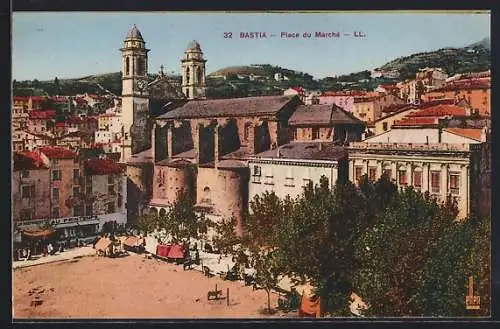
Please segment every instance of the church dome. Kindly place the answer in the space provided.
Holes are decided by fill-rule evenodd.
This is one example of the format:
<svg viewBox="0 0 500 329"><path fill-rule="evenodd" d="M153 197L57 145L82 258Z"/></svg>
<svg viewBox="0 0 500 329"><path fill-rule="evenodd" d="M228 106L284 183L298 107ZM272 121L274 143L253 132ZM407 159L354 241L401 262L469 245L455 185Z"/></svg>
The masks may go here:
<svg viewBox="0 0 500 329"><path fill-rule="evenodd" d="M201 51L201 47L199 43L195 40L192 41L188 44L187 51L192 50Z"/></svg>
<svg viewBox="0 0 500 329"><path fill-rule="evenodd" d="M131 30L130 29L127 35L127 39L138 39L143 40L143 38L139 30L136 26L135 23L133 27Z"/></svg>

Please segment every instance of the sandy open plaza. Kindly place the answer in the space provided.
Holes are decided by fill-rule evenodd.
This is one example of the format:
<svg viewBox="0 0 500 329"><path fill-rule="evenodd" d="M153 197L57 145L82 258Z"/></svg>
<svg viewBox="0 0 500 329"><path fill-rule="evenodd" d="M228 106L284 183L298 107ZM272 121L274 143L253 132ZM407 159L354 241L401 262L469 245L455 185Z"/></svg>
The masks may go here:
<svg viewBox="0 0 500 329"><path fill-rule="evenodd" d="M74 259L16 269L13 273L13 319L52 318L74 319L81 318L251 318L264 317L259 312L259 308L266 307L267 297L264 290L254 290L250 287L245 287L242 281L226 281L216 276L207 279L201 272L193 270L184 271L181 266L131 253L130 255L119 258L98 257L93 255ZM214 289L216 284L225 297L228 287L230 295L228 307L225 299L207 301L207 292ZM42 302L39 306L33 306L32 302L37 295ZM271 298L272 307L276 305L278 296L272 293Z"/></svg>

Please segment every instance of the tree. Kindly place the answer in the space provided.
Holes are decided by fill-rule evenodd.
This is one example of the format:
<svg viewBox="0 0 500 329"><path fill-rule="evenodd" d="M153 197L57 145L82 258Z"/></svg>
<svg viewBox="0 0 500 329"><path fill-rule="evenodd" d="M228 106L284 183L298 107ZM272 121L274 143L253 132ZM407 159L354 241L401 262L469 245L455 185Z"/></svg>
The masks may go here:
<svg viewBox="0 0 500 329"><path fill-rule="evenodd" d="M270 298L271 291L277 287L279 281L279 277L282 271L281 265L278 258L276 256L275 250L264 248L255 248L251 250L251 259L253 267L255 270L255 283L266 291L267 297L267 315L272 313Z"/></svg>
<svg viewBox="0 0 500 329"><path fill-rule="evenodd" d="M426 264L421 287L421 292L417 297L417 303L425 316L468 316L473 315L490 316L491 280L489 267L491 262L490 253L490 219L478 221L471 220L455 222L439 240L436 251ZM471 274L474 279L474 294L481 297L481 309L477 311L466 310L465 297L468 286L468 278Z"/></svg>
<svg viewBox="0 0 500 329"><path fill-rule="evenodd" d="M250 202L251 213L246 214L244 222L245 239L253 241L251 243L261 246L272 245L274 240L274 228L278 223L284 214L284 202L273 192L266 191L261 195L256 195Z"/></svg>
<svg viewBox="0 0 500 329"><path fill-rule="evenodd" d="M422 292L422 279L425 274L425 265L438 250L438 243L443 234L452 226L457 214L456 204L450 199L440 205L428 193L424 194L415 191L411 186L398 194L393 202L383 211L377 223L361 235L356 242L354 251L359 268L353 274L352 281L360 296L370 305L368 313L380 316L422 315L424 311L419 303Z"/></svg>
<svg viewBox="0 0 500 329"><path fill-rule="evenodd" d="M236 217L232 216L229 218L225 218L216 224L215 225L215 229L216 235L213 240L216 249L220 252L227 255L228 254L233 255L236 251L234 247L240 243L241 241L235 230L236 225L237 221Z"/></svg>
<svg viewBox="0 0 500 329"><path fill-rule="evenodd" d="M349 182L344 183L338 182L330 191L328 178L322 177L319 185L313 187L311 183L305 188L302 194L294 204L290 213L285 213L276 230L277 248L280 260L284 264L286 273L292 278L299 277L304 281L309 281L317 290L317 295L321 297L323 311L345 307L350 289L350 278L357 266L354 256L354 242L366 224L366 201L357 190L355 186Z"/></svg>
<svg viewBox="0 0 500 329"><path fill-rule="evenodd" d="M56 77L55 76L53 85L54 91L55 94L59 95L61 91L59 79Z"/></svg>

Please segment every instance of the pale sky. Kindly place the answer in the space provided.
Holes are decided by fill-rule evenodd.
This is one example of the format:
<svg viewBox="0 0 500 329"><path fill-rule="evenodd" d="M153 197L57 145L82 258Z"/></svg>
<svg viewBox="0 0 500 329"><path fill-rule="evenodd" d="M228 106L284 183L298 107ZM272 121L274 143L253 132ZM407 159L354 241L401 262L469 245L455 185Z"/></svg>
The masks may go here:
<svg viewBox="0 0 500 329"><path fill-rule="evenodd" d="M129 29L135 24L140 30L149 49L149 69L151 73L158 72L162 63L167 73L179 72L180 60L187 45L193 39L200 43L206 59L207 74L227 66L258 64L271 64L308 73L318 78L376 68L395 58L418 52L430 51L445 47L462 47L490 36L490 13L367 12L339 13L224 13L126 12L73 12L69 13L33 12L14 12L12 20L13 78L19 80L33 79L50 80L54 78L75 78L95 74L120 71L120 48ZM249 40L240 38L240 32L266 32L268 38ZM340 38L320 39L314 37L315 32L340 32ZM295 39L280 39L281 32L296 32L302 37ZM352 36L354 32L360 32L366 36L358 39ZM303 39L304 32L313 33L310 39ZM224 32L232 32L232 39L224 38Z"/></svg>

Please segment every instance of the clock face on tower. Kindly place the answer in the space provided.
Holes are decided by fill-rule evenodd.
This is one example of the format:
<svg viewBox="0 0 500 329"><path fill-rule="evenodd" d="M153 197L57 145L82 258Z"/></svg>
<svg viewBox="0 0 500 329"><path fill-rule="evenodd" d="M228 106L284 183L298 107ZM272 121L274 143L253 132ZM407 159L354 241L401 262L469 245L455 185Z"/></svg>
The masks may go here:
<svg viewBox="0 0 500 329"><path fill-rule="evenodd" d="M136 79L135 82L135 87L138 91L143 92L147 90L147 86L148 84L146 79Z"/></svg>

